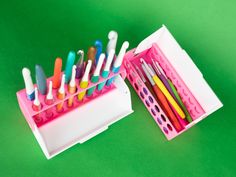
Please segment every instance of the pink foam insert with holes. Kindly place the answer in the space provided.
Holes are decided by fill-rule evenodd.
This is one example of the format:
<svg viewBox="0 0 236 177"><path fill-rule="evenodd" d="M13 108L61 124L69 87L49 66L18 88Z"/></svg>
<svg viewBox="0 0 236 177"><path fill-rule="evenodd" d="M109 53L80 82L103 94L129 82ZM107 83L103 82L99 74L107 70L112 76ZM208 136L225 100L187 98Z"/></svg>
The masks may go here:
<svg viewBox="0 0 236 177"><path fill-rule="evenodd" d="M180 132L177 132L170 121L167 117L165 113L161 108L159 104L155 99L151 93L143 82L138 74L135 69L133 64L136 64L140 69L141 67L139 59L142 58L146 60L147 56L147 51L145 51L134 57L133 50L131 50L125 55L124 64L127 71L127 77L131 84L134 88L140 98L152 116L157 125L158 125L167 138L169 140L173 138L180 133ZM185 130L184 128L181 132L184 131Z"/></svg>
<svg viewBox="0 0 236 177"><path fill-rule="evenodd" d="M153 44L153 46L149 51L147 54L147 59L149 60L153 58L154 59L158 62L164 71L167 76L172 82L175 86L182 100L188 111L193 119L194 120L202 116L205 112L201 106L192 94L178 74L172 66L168 60L160 49L156 44Z"/></svg>
<svg viewBox="0 0 236 177"><path fill-rule="evenodd" d="M201 117L205 112L186 86L182 80L168 61L168 60L164 55L156 44L151 47L151 48L144 51L134 56L134 50L129 51L125 56L125 65L127 72L127 77L130 82L148 110L157 124L160 128L167 138L169 140L175 137L181 133L185 131L193 125L192 123L188 123L187 121L177 117L179 121L183 128L180 132L177 132L173 125L164 112L158 103L153 97L151 93L141 79L139 75L134 67L134 64L138 66L142 72L140 58L143 58L146 62L151 64L151 58L157 61L163 69L166 74L170 79L176 87L178 92L186 107L193 119L194 120ZM150 97L154 100L150 102Z"/></svg>
<svg viewBox="0 0 236 177"><path fill-rule="evenodd" d="M26 96L25 89L22 90L17 92L17 94L18 102L23 113L32 130L34 129L34 124L38 127L40 127L50 122L59 118L63 115L75 109L77 109L87 103L107 93L116 88L114 84L113 83L110 87L104 86L103 90L98 92L97 88L92 95L88 97L85 95L82 101L78 101L77 96L79 93L99 84L109 79L118 75L121 75L124 79L126 76L126 72L124 67L121 67L119 73L113 74L115 73L110 73L109 77L105 79L100 77L99 82L95 83L89 82L89 86L85 89L81 89L79 86L79 82L77 79L76 82L77 89L76 93L72 94L69 93L66 84L65 87L66 97L62 100L57 99L57 89L53 89L54 103L50 105L45 104L45 95L43 95L39 94L39 98L40 102L42 105L42 109L39 111L34 111L32 108L32 101L28 100ZM56 105L64 101L63 107L63 111L61 112L57 112L56 109ZM74 96L74 100L72 108L67 106L68 99L72 96ZM50 111L54 114L50 117L46 117L46 111ZM48 82L52 79L48 77L47 82Z"/></svg>

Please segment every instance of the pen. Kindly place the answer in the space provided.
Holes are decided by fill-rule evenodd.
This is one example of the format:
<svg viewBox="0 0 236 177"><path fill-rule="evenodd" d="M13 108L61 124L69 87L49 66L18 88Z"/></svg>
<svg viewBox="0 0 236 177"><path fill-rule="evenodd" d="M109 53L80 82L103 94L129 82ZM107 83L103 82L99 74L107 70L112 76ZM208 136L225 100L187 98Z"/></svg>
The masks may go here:
<svg viewBox="0 0 236 177"><path fill-rule="evenodd" d="M76 65L73 65L72 70L72 74L70 82L68 88L68 90L70 94L74 94L76 91L75 74L76 76ZM68 100L68 107L71 107L73 104L74 96L70 96Z"/></svg>
<svg viewBox="0 0 236 177"><path fill-rule="evenodd" d="M39 92L43 95L46 95L47 90L47 86L46 77L42 67L40 65L36 65L35 67L36 73L36 81L38 88Z"/></svg>
<svg viewBox="0 0 236 177"><path fill-rule="evenodd" d="M173 107L182 119L185 118L185 114L184 113L180 107L168 91L165 86L155 73L152 71L144 60L144 59L141 58L140 60L145 66L155 83L160 89L165 96L169 102Z"/></svg>
<svg viewBox="0 0 236 177"><path fill-rule="evenodd" d="M27 68L23 68L22 70L23 80L24 78L25 87L27 98L27 99L31 101L35 99L35 91L31 76L30 70Z"/></svg>
<svg viewBox="0 0 236 177"><path fill-rule="evenodd" d="M112 69L113 74L114 73L118 73L121 65L122 65L123 59L127 49L129 46L129 45L128 41L125 41L122 45L122 46L118 55L114 62ZM114 79L114 77L110 78L107 82L106 85L109 86L111 85Z"/></svg>
<svg viewBox="0 0 236 177"><path fill-rule="evenodd" d="M157 100L164 110L170 119L170 120L173 124L177 131L180 131L182 128L178 120L172 111L170 106L169 106L168 102L166 98L159 88L155 83L153 79L148 71L147 66L146 67L143 63L142 66L143 70L150 82L156 95L158 99L159 100Z"/></svg>
<svg viewBox="0 0 236 177"><path fill-rule="evenodd" d="M85 71L80 83L80 88L81 88L83 89L88 87L89 81L89 73L92 65L92 61L90 60L88 60ZM83 98L86 92L86 90L81 92L78 94L78 99L80 102Z"/></svg>
<svg viewBox="0 0 236 177"><path fill-rule="evenodd" d="M92 77L91 78L91 82L93 83L97 83L99 80L100 72L105 56L106 55L102 53L99 58L97 65ZM88 88L87 94L88 96L92 95L96 87L95 85L93 88L92 86L89 90Z"/></svg>
<svg viewBox="0 0 236 177"><path fill-rule="evenodd" d="M54 66L54 73L52 81L52 87L55 89L59 88L60 84L61 76L62 63L62 59L60 58L56 58Z"/></svg>
<svg viewBox="0 0 236 177"><path fill-rule="evenodd" d="M49 87L45 102L48 106L49 105L53 104L54 101L52 91L52 84L53 86L52 81L49 81ZM52 109L50 108L46 110L46 116L48 117L52 117L53 113L52 114Z"/></svg>
<svg viewBox="0 0 236 177"><path fill-rule="evenodd" d="M61 84L57 94L57 97L59 100L63 100L65 97L65 87L64 89L65 83L65 74L62 75ZM58 112L60 112L64 109L63 108L64 101L61 101L61 102L57 104L56 108Z"/></svg>
<svg viewBox="0 0 236 177"><path fill-rule="evenodd" d="M102 42L100 40L96 40L95 42L96 52L95 61L95 65L97 65L100 55L102 52Z"/></svg>
<svg viewBox="0 0 236 177"><path fill-rule="evenodd" d="M76 65L76 77L77 79L81 79L82 75L83 75L84 65L84 51L83 50L79 50L77 53L80 57Z"/></svg>
<svg viewBox="0 0 236 177"><path fill-rule="evenodd" d="M104 68L101 74L101 77L105 79L106 78L109 76L110 71L110 67L114 57L115 51L114 49L111 49L108 55L108 57L105 64ZM97 88L99 91L103 89L103 88L106 83L106 81L102 82L98 84L98 88Z"/></svg>
<svg viewBox="0 0 236 177"><path fill-rule="evenodd" d="M74 51L70 51L67 58L67 61L64 74L65 74L65 83L68 84L70 80L72 72L72 66L74 65L75 57L75 53Z"/></svg>
<svg viewBox="0 0 236 177"><path fill-rule="evenodd" d="M109 40L107 45L106 52L107 56L108 56L112 48L115 52L118 37L118 33L117 32L112 30L112 31L109 32L108 37Z"/></svg>

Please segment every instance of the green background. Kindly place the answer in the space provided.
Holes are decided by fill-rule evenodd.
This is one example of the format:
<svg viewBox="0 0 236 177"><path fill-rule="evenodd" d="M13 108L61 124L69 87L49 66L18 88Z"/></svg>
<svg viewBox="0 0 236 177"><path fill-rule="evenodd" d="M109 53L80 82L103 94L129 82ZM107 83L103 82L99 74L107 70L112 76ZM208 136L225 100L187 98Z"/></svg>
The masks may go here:
<svg viewBox="0 0 236 177"><path fill-rule="evenodd" d="M58 177L63 176L98 176L104 177L116 176L120 177L165 176L193 177L198 176L221 177L236 176L236 140L235 97L236 76L235 72L236 62L236 37L235 33L236 1L232 0L225 1L209 0L205 1L173 0L148 0L141 2L130 0L123 1L119 0L111 1L96 0L90 1L50 1L42 0L38 3L29 0L17 1L0 1L0 90L1 94L0 101L0 176L4 177L13 176L33 176L37 177L48 176ZM48 76L52 75L54 60L57 56L62 56L64 63L69 50L86 49L99 37L106 46L108 32L113 28L119 32L118 49L124 40L129 40L131 49L136 47L141 40L159 28L162 24L166 25L181 45L189 54L202 72L205 78L224 104L223 108L172 141L167 141L131 87L134 113L113 125L106 131L81 145L76 145L50 160L46 159L25 120L18 106L15 93L24 87L21 71L22 67L27 66L33 71L36 63L42 64Z"/></svg>

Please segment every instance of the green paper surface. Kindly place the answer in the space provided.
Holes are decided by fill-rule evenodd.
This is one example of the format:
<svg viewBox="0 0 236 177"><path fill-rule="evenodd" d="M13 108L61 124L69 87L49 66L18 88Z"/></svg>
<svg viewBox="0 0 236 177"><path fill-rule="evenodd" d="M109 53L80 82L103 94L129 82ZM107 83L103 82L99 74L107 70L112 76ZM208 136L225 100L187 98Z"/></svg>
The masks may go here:
<svg viewBox="0 0 236 177"><path fill-rule="evenodd" d="M236 74L235 70L236 66L236 0L223 1L209 0L204 1L170 0L152 0L140 1L130 0L124 1L118 0L110 1L92 0L83 0L79 1L73 0L32 1L28 0L20 1L6 1L2 0L0 4L0 90L1 94L0 101L0 177L77 177L175 177L232 177L236 175L236 133L235 102ZM62 57L64 69L69 50L84 49L86 54L88 48L99 38L106 47L107 41L107 35L110 30L116 30L119 34L116 53L118 53L123 41L127 40L130 44L129 50L136 47L143 39L161 27L164 23L180 44L188 53L202 73L209 84L223 103L224 107L199 123L186 132L171 141L167 140L148 112L130 84L126 81L130 88L134 113L110 126L108 130L82 144L78 144L74 146L50 160L46 159L23 116L19 108L16 97L16 92L24 88L24 83L21 74L22 67L28 67L31 71L35 84L34 70L35 64L40 64L44 69L46 75L50 77L53 73L54 62L57 57Z"/></svg>

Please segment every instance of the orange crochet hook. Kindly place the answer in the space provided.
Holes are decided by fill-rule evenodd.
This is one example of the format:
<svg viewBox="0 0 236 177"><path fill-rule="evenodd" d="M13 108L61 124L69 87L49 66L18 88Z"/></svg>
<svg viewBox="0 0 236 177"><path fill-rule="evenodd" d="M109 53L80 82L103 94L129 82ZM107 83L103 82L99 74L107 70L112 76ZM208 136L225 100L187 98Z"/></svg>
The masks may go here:
<svg viewBox="0 0 236 177"><path fill-rule="evenodd" d="M54 73L52 81L53 82L53 86L52 86L54 89L59 88L61 81L61 73L62 63L62 59L60 58L56 58L54 68Z"/></svg>

